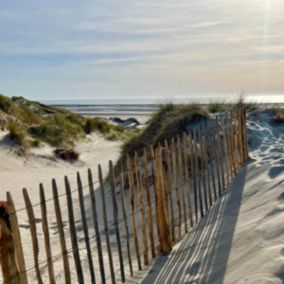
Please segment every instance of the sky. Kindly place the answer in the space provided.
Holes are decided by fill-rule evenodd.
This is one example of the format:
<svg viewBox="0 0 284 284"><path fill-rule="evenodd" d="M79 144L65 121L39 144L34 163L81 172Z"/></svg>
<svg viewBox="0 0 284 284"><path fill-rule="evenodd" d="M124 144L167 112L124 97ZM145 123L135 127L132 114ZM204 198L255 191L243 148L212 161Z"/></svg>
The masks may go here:
<svg viewBox="0 0 284 284"><path fill-rule="evenodd" d="M191 97L238 94L275 95L284 94L284 0L135 0L97 0L93 1L79 0L10 0L0 2L0 93L12 96L24 96L31 99L41 100L145 98L158 97L162 98Z"/></svg>

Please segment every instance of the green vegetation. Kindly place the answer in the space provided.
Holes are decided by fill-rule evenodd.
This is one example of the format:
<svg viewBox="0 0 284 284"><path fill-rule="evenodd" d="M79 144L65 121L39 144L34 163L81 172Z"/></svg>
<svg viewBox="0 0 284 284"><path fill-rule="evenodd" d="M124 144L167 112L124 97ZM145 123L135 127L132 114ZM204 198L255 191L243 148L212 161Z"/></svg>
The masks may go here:
<svg viewBox="0 0 284 284"><path fill-rule="evenodd" d="M8 125L9 136L11 140L12 140L18 144L22 146L24 143L26 138L26 134L24 130L20 127L19 127L17 123L13 122Z"/></svg>
<svg viewBox="0 0 284 284"><path fill-rule="evenodd" d="M84 137L92 132L96 132L100 133L110 140L124 140L137 132L134 130L124 130L123 128L110 124L105 120L101 118L87 118L63 109L47 106L40 103L27 100L22 97L15 97L9 98L0 94L0 119L1 127L9 130L9 134L11 139L21 146L25 145L25 148L29 147L38 147L42 142L50 144L51 146L68 148L73 146L75 141Z"/></svg>
<svg viewBox="0 0 284 284"><path fill-rule="evenodd" d="M146 128L140 133L136 135L131 139L129 140L123 145L121 159L124 160L127 154L129 155L133 155L135 151L140 152L146 147L148 147L151 145L156 146L159 142L163 142L165 139L169 139L185 132L188 125L205 119L209 116L209 112L204 108L200 106L196 105L176 105L169 103L161 106L157 112L153 114L151 118L148 122Z"/></svg>
<svg viewBox="0 0 284 284"><path fill-rule="evenodd" d="M272 119L274 120L272 121L279 123L283 123L284 121L284 108L281 108L280 107L272 109L273 114L274 114Z"/></svg>

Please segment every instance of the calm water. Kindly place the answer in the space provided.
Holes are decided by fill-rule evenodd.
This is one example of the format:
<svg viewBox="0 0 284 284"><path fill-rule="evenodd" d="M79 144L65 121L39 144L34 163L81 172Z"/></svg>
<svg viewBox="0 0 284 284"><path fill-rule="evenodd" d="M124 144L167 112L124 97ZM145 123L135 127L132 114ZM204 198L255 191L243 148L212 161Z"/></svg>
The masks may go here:
<svg viewBox="0 0 284 284"><path fill-rule="evenodd" d="M209 96L198 99L194 98L180 98L172 100L170 99L145 98L141 99L104 99L82 100L63 100L43 101L44 103L64 108L79 114L87 116L95 116L112 117L116 116L124 118L134 116L143 120L147 118L153 112L158 109L159 105L167 102L180 103L197 103L206 105L211 102L221 102L219 101L236 102L240 96L227 96L226 98L219 96ZM280 95L274 96L271 95L267 96L246 96L244 100L248 102L269 103L279 103L284 104L284 95Z"/></svg>

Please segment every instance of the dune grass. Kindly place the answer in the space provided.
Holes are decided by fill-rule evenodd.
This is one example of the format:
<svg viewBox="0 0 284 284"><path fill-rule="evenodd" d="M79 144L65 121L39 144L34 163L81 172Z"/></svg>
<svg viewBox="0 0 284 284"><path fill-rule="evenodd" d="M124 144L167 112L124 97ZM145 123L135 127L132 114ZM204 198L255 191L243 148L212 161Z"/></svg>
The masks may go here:
<svg viewBox="0 0 284 284"><path fill-rule="evenodd" d="M136 133L134 130L126 131L121 127L110 124L105 119L99 118L86 118L82 116L63 109L47 106L40 103L27 100L22 97L14 97L10 98L2 95L0 95L0 105L1 127L8 129L10 134L9 133L11 139L21 146L24 145L37 146L44 142L55 147L72 147L76 141L85 137L92 132L98 132L110 140L124 140ZM23 143L28 140L32 143Z"/></svg>
<svg viewBox="0 0 284 284"><path fill-rule="evenodd" d="M158 111L152 115L145 128L142 132L136 135L125 143L122 148L121 155L121 159L124 161L127 155L133 155L137 151L140 155L142 150L150 146L156 146L160 142L162 142L166 139L170 139L185 132L187 127L190 123L194 123L206 118L209 116L209 112L204 108L200 106L192 104L186 105L177 105L170 103L166 103L168 104L161 105Z"/></svg>

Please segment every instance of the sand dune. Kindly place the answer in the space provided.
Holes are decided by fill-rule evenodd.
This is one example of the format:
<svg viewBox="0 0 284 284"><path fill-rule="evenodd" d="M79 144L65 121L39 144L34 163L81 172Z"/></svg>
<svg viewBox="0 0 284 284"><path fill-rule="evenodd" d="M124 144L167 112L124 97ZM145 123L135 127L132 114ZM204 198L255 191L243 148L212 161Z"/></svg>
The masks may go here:
<svg viewBox="0 0 284 284"><path fill-rule="evenodd" d="M245 167L240 171L227 194L222 197L212 208L194 231L186 236L181 243L177 245L172 253L168 256L158 259L153 265L148 276L141 283L235 283L284 283L284 252L283 239L284 227L283 223L284 213L284 125L271 123L271 114L267 111L257 111L250 114L247 122L250 153L250 159Z"/></svg>

